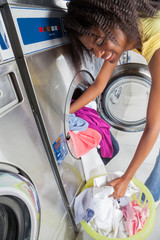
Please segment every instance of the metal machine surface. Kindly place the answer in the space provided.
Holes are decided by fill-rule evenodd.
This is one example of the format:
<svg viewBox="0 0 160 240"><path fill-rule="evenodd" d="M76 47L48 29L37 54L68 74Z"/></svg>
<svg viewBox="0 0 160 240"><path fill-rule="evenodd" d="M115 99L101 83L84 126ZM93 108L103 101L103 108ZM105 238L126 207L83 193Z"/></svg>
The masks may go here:
<svg viewBox="0 0 160 240"><path fill-rule="evenodd" d="M22 7L10 5L10 10L18 36L22 52L17 54L26 61L27 66L38 102L49 140L49 144L53 147L54 155L58 168L70 204L72 203L74 198L84 181L83 169L82 166L81 161L77 161L71 153L66 140L68 129L68 120L69 108L73 92L80 85L86 82L85 87L93 81L93 75L96 74L96 65L98 69L99 64L90 65L90 68L84 67L81 71L76 71L71 57L68 39L67 39L65 30L63 27L63 19L65 12L59 9L48 9L23 7L23 14L22 11Z"/></svg>
<svg viewBox="0 0 160 240"><path fill-rule="evenodd" d="M11 6L11 13L12 13L22 47L25 58L31 79L38 101L46 130L49 137L50 145L53 149L55 158L59 167L59 171L70 203L72 202L74 197L82 183L83 173L80 161L76 161L70 154L67 147L64 130L64 121L65 97L67 93L65 86L69 85L72 78L72 70L67 66L71 63L64 58L63 53L67 48L65 47L69 40L65 36L65 32L63 29L63 12L60 10L52 10L23 7L23 15L20 7ZM64 70L65 82L63 78L63 69ZM36 35L37 27L39 33ZM50 50L54 47L54 50Z"/></svg>
<svg viewBox="0 0 160 240"><path fill-rule="evenodd" d="M1 36L0 41L0 125L0 239L15 240L31 239L29 240L59 239L59 232L63 232L67 239L75 239L75 232L67 214L63 199L52 171L44 145L40 135L30 103L16 62L14 56L10 43L2 16L0 13L0 32ZM3 7L0 12L3 12Z"/></svg>

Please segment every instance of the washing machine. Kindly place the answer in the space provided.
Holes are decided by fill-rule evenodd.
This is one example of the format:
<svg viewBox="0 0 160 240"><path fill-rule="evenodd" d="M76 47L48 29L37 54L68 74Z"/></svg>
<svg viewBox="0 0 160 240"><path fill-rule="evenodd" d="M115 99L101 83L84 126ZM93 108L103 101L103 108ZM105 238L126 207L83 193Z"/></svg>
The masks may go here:
<svg viewBox="0 0 160 240"><path fill-rule="evenodd" d="M5 240L28 240L75 239L75 234L76 230L72 221L72 214L67 200L64 193L63 186L58 178L58 173L56 179L51 165L48 159L49 158L35 118L35 114L23 83L24 80L19 70L11 45L6 28L4 15L6 3L0 9L0 239Z"/></svg>
<svg viewBox="0 0 160 240"><path fill-rule="evenodd" d="M50 163L53 169L57 169L63 184L69 204L72 207L74 199L84 184L85 179L82 162L76 158L71 150L68 142L69 120L69 109L71 101L76 89L84 91L93 81L99 70L101 64L101 60L94 60L91 65L86 58L81 69L76 69L70 53L70 44L64 26L64 21L65 9L57 8L48 8L40 6L18 5L9 4L5 7L4 15L7 25L8 30L10 30L10 38L15 54L18 65L22 76L24 76L23 80L29 99L38 119L39 131L46 134L44 140L48 149L49 149L51 158Z"/></svg>

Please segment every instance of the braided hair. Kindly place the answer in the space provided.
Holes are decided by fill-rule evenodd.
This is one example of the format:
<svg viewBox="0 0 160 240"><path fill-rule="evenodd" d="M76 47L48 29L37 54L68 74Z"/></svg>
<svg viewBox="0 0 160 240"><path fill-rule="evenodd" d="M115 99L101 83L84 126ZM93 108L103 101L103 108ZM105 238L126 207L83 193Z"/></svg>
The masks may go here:
<svg viewBox="0 0 160 240"><path fill-rule="evenodd" d="M116 44L118 44L118 39L115 39L111 29L118 28L127 35L130 40L137 41L138 44L141 45L141 41L142 31L140 27L140 18L155 17L157 13L160 8L159 4L155 2L147 0L70 0L68 7L68 11L65 17L65 27L68 33L68 35L71 41L73 56L78 66L84 57L84 52L86 51L90 57L91 53L87 50L85 48L79 40L79 37L85 35L91 36L94 34L89 31L93 27L97 27L101 29L107 37L111 40Z"/></svg>

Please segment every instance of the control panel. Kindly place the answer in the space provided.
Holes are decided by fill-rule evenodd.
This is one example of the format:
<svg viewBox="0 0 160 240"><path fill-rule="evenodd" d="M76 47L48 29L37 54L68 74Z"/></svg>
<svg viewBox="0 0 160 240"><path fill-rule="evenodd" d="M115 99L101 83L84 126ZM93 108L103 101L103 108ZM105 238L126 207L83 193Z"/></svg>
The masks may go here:
<svg viewBox="0 0 160 240"><path fill-rule="evenodd" d="M69 43L66 32L64 28L64 19L65 11L64 11L60 9L43 9L37 8L21 7L17 7L13 6L12 5L11 10L17 31L23 51L24 55L29 54L51 48L63 45Z"/></svg>
<svg viewBox="0 0 160 240"><path fill-rule="evenodd" d="M27 45L42 42L54 39L61 38L64 36L64 32L62 28L61 19L59 18L18 18L17 20L21 35L22 39L24 45Z"/></svg>

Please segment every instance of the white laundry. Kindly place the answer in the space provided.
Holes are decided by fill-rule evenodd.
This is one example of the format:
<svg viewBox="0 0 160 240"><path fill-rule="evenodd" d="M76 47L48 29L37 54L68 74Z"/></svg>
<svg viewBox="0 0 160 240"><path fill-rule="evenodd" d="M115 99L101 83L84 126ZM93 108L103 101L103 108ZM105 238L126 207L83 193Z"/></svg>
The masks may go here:
<svg viewBox="0 0 160 240"><path fill-rule="evenodd" d="M114 172L114 173L94 178L94 186L90 188L85 189L85 195L80 196L83 192L79 195L78 201L82 201L82 203L79 202L74 205L76 221L79 220L79 222L87 218L87 222L92 228L94 230L100 234L108 237L115 238L122 238L129 237L125 229L124 222L123 213L120 208L120 206L125 206L128 202L128 197L131 197L132 194L141 191L134 184L131 180L130 182L126 194L124 198L119 199L119 202L112 197L108 197L113 193L114 189L112 186L107 186L107 183L116 178L121 176L124 173L120 172ZM92 215L88 217L86 214L86 209L93 210L91 211ZM83 213L80 212L82 209ZM86 192L89 191L89 194ZM75 202L77 201L76 197ZM83 205L85 206L80 206Z"/></svg>
<svg viewBox="0 0 160 240"><path fill-rule="evenodd" d="M117 235L117 239L126 238L128 237L128 235L126 231L124 219L123 217L119 223L119 227ZM112 232L110 233L109 233L107 237L114 238L112 237L116 235Z"/></svg>
<svg viewBox="0 0 160 240"><path fill-rule="evenodd" d="M129 204L129 198L126 196L123 197L118 199L117 198L118 204L122 207L123 207Z"/></svg>
<svg viewBox="0 0 160 240"><path fill-rule="evenodd" d="M98 188L93 187L93 194L94 212L94 216L90 221L88 224L96 231L102 235L108 236L109 234L116 238L119 231L119 224L123 217L123 214L117 201L111 197L107 197L113 193L113 187L109 186L104 186L106 187Z"/></svg>
<svg viewBox="0 0 160 240"><path fill-rule="evenodd" d="M86 220L87 223L93 216L94 214L93 197L93 193L92 195L93 188L87 188L78 195L75 199L74 206L75 220L76 224L80 223L81 221Z"/></svg>
<svg viewBox="0 0 160 240"><path fill-rule="evenodd" d="M116 171L116 172L105 175L99 176L101 177L96 177L94 180L94 186L96 187L100 187L105 186L110 182L115 179L122 176L123 174L124 173L120 171ZM132 182L134 181L130 181L126 192L125 195L126 197L130 197L134 194L132 193L136 193L140 192L139 188Z"/></svg>
<svg viewBox="0 0 160 240"><path fill-rule="evenodd" d="M93 108L91 109L97 110L97 104L95 100L94 100L90 102L86 105L84 106L86 107Z"/></svg>
<svg viewBox="0 0 160 240"><path fill-rule="evenodd" d="M100 193L94 196L98 197L101 198L101 199L97 199L97 203L96 205L94 201L94 210L95 214L93 218L89 223L89 224L93 229L99 233L108 237L115 238L121 238L128 237L128 235L125 229L122 211L119 208L128 204L129 200L129 197L131 197L133 193L139 192L140 191L131 180L129 184L126 193L124 197L117 200L114 200L111 196L108 201L106 197L107 193L109 195L108 196L113 193L114 189L110 186L106 186L109 182L123 175L123 172L118 171L110 174L104 175L103 175L94 179L94 184L93 193ZM102 193L98 192L98 188L100 192L102 189ZM102 196L103 198L104 196L104 201L102 201ZM103 189L105 189L105 193L104 194ZM103 219L102 217L101 215L103 215ZM94 200L95 202L95 197Z"/></svg>

